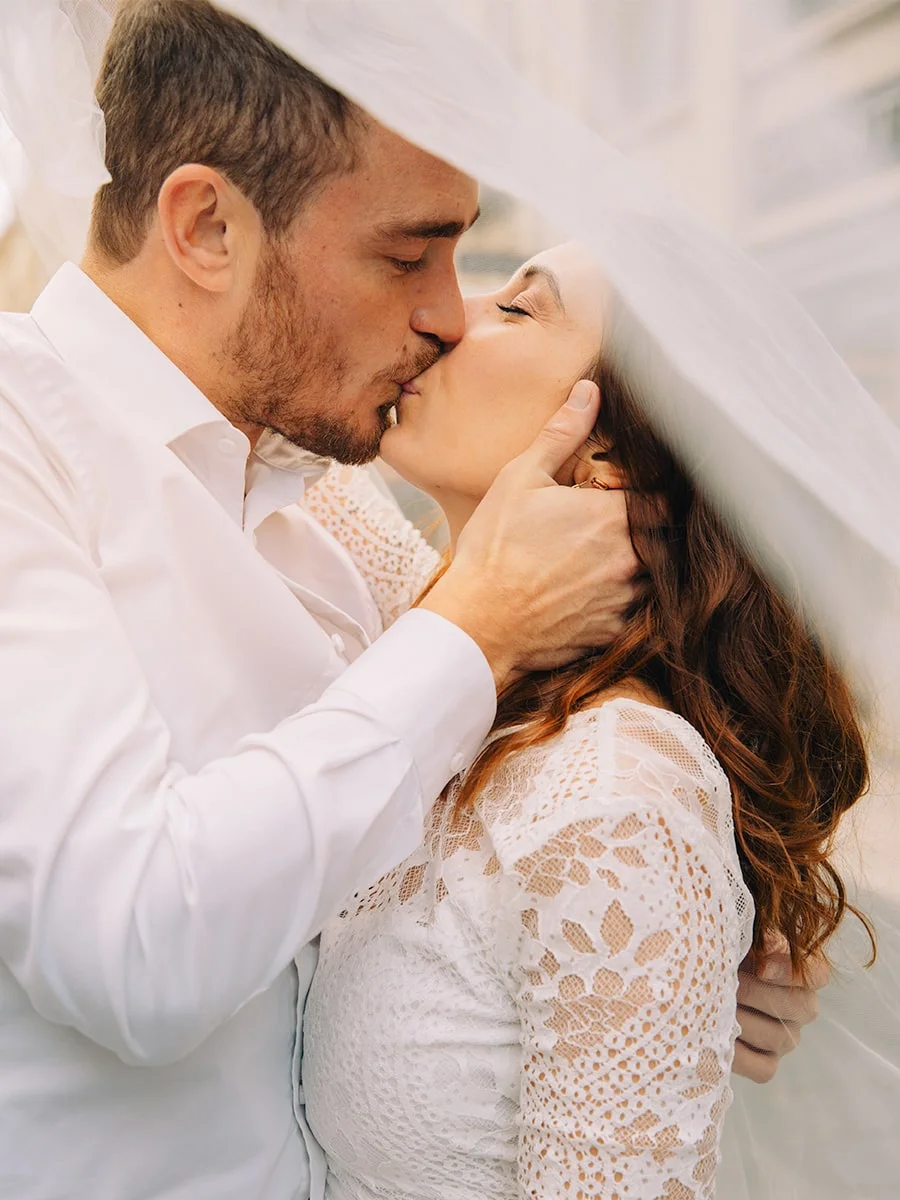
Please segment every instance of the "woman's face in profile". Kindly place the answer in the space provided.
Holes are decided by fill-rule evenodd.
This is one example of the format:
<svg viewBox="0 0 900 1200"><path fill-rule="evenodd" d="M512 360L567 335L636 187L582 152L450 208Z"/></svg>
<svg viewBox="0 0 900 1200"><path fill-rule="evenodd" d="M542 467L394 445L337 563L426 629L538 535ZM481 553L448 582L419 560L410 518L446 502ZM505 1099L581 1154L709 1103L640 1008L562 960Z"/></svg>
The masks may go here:
<svg viewBox="0 0 900 1200"><path fill-rule="evenodd" d="M413 382L417 392L403 396L398 424L386 432L381 443L381 457L404 477L439 500L456 496L480 501L501 468L530 444L547 420L563 404L572 385L597 354L602 341L605 289L602 275L586 251L574 244L565 244L531 258L500 291L466 300L466 334L459 344Z"/></svg>

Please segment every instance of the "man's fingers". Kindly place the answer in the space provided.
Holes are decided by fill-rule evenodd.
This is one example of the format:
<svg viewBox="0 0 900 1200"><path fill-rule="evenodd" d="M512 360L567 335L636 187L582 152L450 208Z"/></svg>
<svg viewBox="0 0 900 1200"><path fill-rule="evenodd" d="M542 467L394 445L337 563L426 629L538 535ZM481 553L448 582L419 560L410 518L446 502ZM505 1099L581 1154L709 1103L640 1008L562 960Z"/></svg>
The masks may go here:
<svg viewBox="0 0 900 1200"><path fill-rule="evenodd" d="M820 955L816 955L809 962L807 967L808 973L807 986L815 990L821 990L830 983L831 974L830 967L826 959Z"/></svg>
<svg viewBox="0 0 900 1200"><path fill-rule="evenodd" d="M740 1040L736 1041L733 1065L733 1072L758 1084L764 1084L770 1082L774 1077L780 1064L780 1059L775 1055L760 1052Z"/></svg>
<svg viewBox="0 0 900 1200"><path fill-rule="evenodd" d="M767 937L764 957L756 973L760 979L772 985L784 987L800 987L818 991L829 983L830 969L827 961L822 954L814 954L807 960L805 976L802 980L796 976L786 944L782 944L773 938ZM742 965L742 971L748 974L753 974L750 955Z"/></svg>
<svg viewBox="0 0 900 1200"><path fill-rule="evenodd" d="M767 956L759 972L759 977L767 982L780 986L800 987L812 990L819 990L828 984L830 977L830 969L827 961L820 953L810 957L805 964L806 972L802 980L796 975L788 953L778 951Z"/></svg>
<svg viewBox="0 0 900 1200"><path fill-rule="evenodd" d="M739 1005L737 1012L737 1017L741 1030L740 1037L743 1042L756 1051L780 1057L794 1050L799 1043L801 1035L800 1026L793 1022L783 1022Z"/></svg>
<svg viewBox="0 0 900 1200"><path fill-rule="evenodd" d="M600 402L599 390L597 385L588 380L580 380L574 386L565 405L552 417L532 444L515 462L540 472L551 480L588 438L595 424Z"/></svg>
<svg viewBox="0 0 900 1200"><path fill-rule="evenodd" d="M738 1005L754 1010L777 1021L805 1025L814 1020L818 1012L818 996L812 988L782 986L766 982L741 970L739 974Z"/></svg>
<svg viewBox="0 0 900 1200"><path fill-rule="evenodd" d="M793 966L789 954L779 951L767 953L757 973L759 978L775 986L790 987L795 982Z"/></svg>
<svg viewBox="0 0 900 1200"><path fill-rule="evenodd" d="M764 943L764 952L766 957L770 956L779 955L783 956L789 954L789 944L785 935L779 931L770 930L765 934Z"/></svg>

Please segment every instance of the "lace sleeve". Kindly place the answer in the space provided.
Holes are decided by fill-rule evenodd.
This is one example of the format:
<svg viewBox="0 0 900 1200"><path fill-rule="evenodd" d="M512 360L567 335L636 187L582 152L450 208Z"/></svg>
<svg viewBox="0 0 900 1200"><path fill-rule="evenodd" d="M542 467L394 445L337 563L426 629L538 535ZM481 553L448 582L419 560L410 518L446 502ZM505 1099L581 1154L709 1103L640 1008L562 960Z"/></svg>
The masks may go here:
<svg viewBox="0 0 900 1200"><path fill-rule="evenodd" d="M696 1200L712 1198L722 1122L731 1095L728 1083L735 1033L736 986L741 937L732 884L715 840L672 791L684 782L638 760L629 781L589 778L564 759L554 763L555 819L536 819L529 852L509 864L516 887L517 951L510 966L523 1037L523 1073L520 1100L519 1184L523 1197ZM582 819L571 821L573 805L585 812Z"/></svg>
<svg viewBox="0 0 900 1200"><path fill-rule="evenodd" d="M381 615L385 628L411 607L439 566L439 555L403 514L393 498L382 492L365 468L349 468L335 464L316 485L308 490L303 502L306 509L348 552L368 585Z"/></svg>

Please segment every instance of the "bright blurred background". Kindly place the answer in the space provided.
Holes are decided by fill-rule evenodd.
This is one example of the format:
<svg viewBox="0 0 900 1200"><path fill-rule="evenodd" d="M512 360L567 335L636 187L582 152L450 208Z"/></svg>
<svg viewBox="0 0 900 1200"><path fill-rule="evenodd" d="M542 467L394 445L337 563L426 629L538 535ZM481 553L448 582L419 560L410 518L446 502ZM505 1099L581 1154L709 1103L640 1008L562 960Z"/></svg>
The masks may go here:
<svg viewBox="0 0 900 1200"><path fill-rule="evenodd" d="M697 211L746 248L798 296L874 396L900 419L900 2L896 0L454 0L470 21L504 37L512 59L555 99L577 110L585 120L626 153L641 159ZM547 230L505 197L487 195L483 217L460 250L459 265L466 287L492 286L546 241Z"/></svg>
<svg viewBox="0 0 900 1200"><path fill-rule="evenodd" d="M796 293L872 393L900 419L900 0L448 0L461 18L503 40L513 61L557 100L573 108L617 146L646 162L699 212L740 243ZM465 291L492 288L554 235L508 197L489 192L483 196L483 218L459 248L459 267ZM39 257L0 178L0 309L27 309L54 264Z"/></svg>

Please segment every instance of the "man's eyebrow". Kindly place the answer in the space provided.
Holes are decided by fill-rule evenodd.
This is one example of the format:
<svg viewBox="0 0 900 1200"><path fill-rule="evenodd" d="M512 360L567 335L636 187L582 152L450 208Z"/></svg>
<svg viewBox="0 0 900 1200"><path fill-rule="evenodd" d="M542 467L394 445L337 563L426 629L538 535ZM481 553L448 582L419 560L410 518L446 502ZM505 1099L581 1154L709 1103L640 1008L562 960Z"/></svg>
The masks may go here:
<svg viewBox="0 0 900 1200"><path fill-rule="evenodd" d="M531 264L522 272L521 279L526 282L536 277L540 277L547 283L556 305L562 315L566 316L566 309L562 297L558 276L550 268L537 264Z"/></svg>
<svg viewBox="0 0 900 1200"><path fill-rule="evenodd" d="M470 222L459 221L439 222L426 221L410 224L404 222L388 223L378 226L376 232L378 236L387 239L405 238L417 240L454 239L462 235L478 220L481 210L479 208Z"/></svg>

